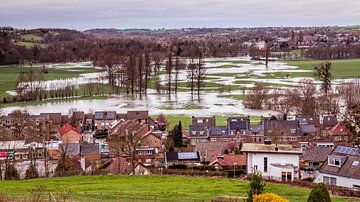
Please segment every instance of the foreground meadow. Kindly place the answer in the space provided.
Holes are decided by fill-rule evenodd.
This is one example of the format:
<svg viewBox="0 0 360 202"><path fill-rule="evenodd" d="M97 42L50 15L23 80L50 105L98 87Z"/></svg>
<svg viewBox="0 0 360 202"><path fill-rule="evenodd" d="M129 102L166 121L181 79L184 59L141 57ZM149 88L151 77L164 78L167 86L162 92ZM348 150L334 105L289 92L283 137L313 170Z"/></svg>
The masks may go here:
<svg viewBox="0 0 360 202"><path fill-rule="evenodd" d="M171 176L83 176L81 177L70 177L46 179L38 179L18 181L1 181L0 186L1 192L6 194L11 197L22 198L28 198L30 193L29 190L40 185L46 185L46 192L52 192L55 196L57 192L69 191L73 193L73 198L82 201L86 199L89 201L99 200L114 201L119 197L131 199L135 198L143 198L154 199L155 197L159 200L184 201L204 200L208 201L218 197L236 197L240 202L246 195L249 181L218 178ZM309 193L310 189L296 187L287 185L267 183L266 191L275 193L284 197L290 201L306 201ZM333 201L349 201L348 199L337 197L332 197Z"/></svg>

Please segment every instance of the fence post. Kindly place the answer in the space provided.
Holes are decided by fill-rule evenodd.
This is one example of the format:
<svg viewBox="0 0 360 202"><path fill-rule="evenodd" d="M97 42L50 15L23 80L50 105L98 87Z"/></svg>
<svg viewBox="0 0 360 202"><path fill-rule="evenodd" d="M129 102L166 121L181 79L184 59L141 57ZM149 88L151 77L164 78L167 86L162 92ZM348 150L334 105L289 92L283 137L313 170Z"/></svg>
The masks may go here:
<svg viewBox="0 0 360 202"><path fill-rule="evenodd" d="M49 202L51 202L51 196L50 191L48 192Z"/></svg>
<svg viewBox="0 0 360 202"><path fill-rule="evenodd" d="M103 194L104 193L100 192L100 201L102 202L103 200Z"/></svg>

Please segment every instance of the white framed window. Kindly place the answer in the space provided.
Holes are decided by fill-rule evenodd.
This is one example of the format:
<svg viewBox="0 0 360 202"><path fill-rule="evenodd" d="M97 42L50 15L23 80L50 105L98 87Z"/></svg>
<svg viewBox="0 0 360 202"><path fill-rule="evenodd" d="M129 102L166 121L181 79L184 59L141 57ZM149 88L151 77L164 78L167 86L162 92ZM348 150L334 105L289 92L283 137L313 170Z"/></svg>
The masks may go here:
<svg viewBox="0 0 360 202"><path fill-rule="evenodd" d="M323 176L323 183L326 185L336 185L336 178L333 177Z"/></svg>
<svg viewBox="0 0 360 202"><path fill-rule="evenodd" d="M329 158L328 163L329 165L334 166L340 167L341 165L341 159L337 158Z"/></svg>

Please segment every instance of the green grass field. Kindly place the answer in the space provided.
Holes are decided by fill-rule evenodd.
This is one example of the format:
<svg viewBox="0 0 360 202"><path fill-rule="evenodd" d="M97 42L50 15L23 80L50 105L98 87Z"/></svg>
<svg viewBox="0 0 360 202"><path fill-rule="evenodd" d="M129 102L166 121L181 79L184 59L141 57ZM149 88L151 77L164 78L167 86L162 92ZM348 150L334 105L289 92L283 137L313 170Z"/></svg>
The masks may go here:
<svg viewBox="0 0 360 202"><path fill-rule="evenodd" d="M185 130L188 130L189 126L190 124L191 126L192 118L190 115L182 115L172 114L168 114L166 115L168 122L168 129L172 129L176 124L178 124L180 120L182 124L182 128ZM223 115L216 115L215 117L216 121L216 125L221 126L226 126L228 117L245 117L245 115L233 114L225 114ZM250 116L251 122L252 124L256 124L260 123L261 117L259 116ZM152 118L155 118L159 115L151 115Z"/></svg>
<svg viewBox="0 0 360 202"><path fill-rule="evenodd" d="M353 78L359 76L360 76L360 59L350 59L346 60L331 60L332 66L332 73L333 79L338 79ZM324 61L316 60L309 60L305 61L288 61L287 64L295 66L299 66L299 69L308 70L314 70L315 66L322 63ZM289 75L292 77L304 77L302 76L314 77L314 73L312 72L307 72L305 73L293 73Z"/></svg>
<svg viewBox="0 0 360 202"><path fill-rule="evenodd" d="M24 46L24 47L29 49L34 47L35 45L39 47L40 48L44 48L48 47L48 44L38 43L28 42L18 41L20 42L16 42L15 45L20 46Z"/></svg>
<svg viewBox="0 0 360 202"><path fill-rule="evenodd" d="M0 186L1 192L6 193L10 196L21 198L29 197L29 189L37 187L40 185L46 185L46 190L55 194L59 191L64 189L69 190L75 193L74 199L81 201L87 200L90 201L99 200L100 197L108 201L115 201L117 196L131 199L135 197L153 199L156 197L160 200L177 201L185 201L204 200L209 201L217 197L245 197L248 187L248 181L218 178L167 176L84 176L80 177L73 177L46 179L40 179L17 181L1 181ZM266 191L275 193L282 196L292 202L301 202L306 201L311 189L295 187L287 185L267 183L266 187ZM332 197L333 202L347 201L345 198L337 197ZM85 191L88 198L84 199ZM237 200L241 202L241 198Z"/></svg>
<svg viewBox="0 0 360 202"><path fill-rule="evenodd" d="M20 67L16 65L8 65L4 66L0 66L0 99L9 95L5 91L15 90L18 77L18 73L21 71L26 71L30 68L28 67ZM81 74L84 73L89 73L98 72L99 70L90 67L88 68L78 68L60 69L56 69L54 68L48 69L48 74L44 74L44 79L47 80L63 79L77 77ZM39 72L41 68L40 66L33 65L35 66L33 68L35 72Z"/></svg>
<svg viewBox="0 0 360 202"><path fill-rule="evenodd" d="M29 41L38 41L36 42L41 41L44 39L42 37L32 34L23 34L22 36L21 34L21 39Z"/></svg>

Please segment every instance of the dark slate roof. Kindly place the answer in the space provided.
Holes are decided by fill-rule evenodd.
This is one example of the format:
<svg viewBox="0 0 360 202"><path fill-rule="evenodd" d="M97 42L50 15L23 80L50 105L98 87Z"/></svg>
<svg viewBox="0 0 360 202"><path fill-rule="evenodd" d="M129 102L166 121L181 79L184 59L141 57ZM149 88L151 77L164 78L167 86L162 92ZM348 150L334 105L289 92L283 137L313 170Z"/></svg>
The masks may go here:
<svg viewBox="0 0 360 202"><path fill-rule="evenodd" d="M82 155L88 154L91 153L96 153L94 152L100 153L99 150L99 144L87 144L85 145L81 145L80 150Z"/></svg>
<svg viewBox="0 0 360 202"><path fill-rule="evenodd" d="M226 136L228 135L227 128L226 126L212 126L214 127L210 127L209 136L212 137L221 137Z"/></svg>
<svg viewBox="0 0 360 202"><path fill-rule="evenodd" d="M256 133L263 134L264 133L264 129L262 125L250 125L250 131L254 133Z"/></svg>
<svg viewBox="0 0 360 202"><path fill-rule="evenodd" d="M116 120L116 111L98 111L96 112L95 113L95 120Z"/></svg>
<svg viewBox="0 0 360 202"><path fill-rule="evenodd" d="M70 143L66 144L63 144L59 145L59 150L63 153L64 150L66 153L66 155L71 156L79 155L80 153L80 144L78 143Z"/></svg>
<svg viewBox="0 0 360 202"><path fill-rule="evenodd" d="M317 127L321 126L320 125L320 118L318 117L310 117L300 116L296 118L301 126L301 124L306 124L313 125Z"/></svg>
<svg viewBox="0 0 360 202"><path fill-rule="evenodd" d="M339 146L335 149L334 149L330 156L337 155L339 155L343 161L341 167L332 166L328 165L328 162L325 163L320 170L321 173L325 173L344 177L351 178L360 179L360 157L359 152L355 153L352 155L347 154L339 152ZM351 148L341 147L348 150L357 150L357 148Z"/></svg>
<svg viewBox="0 0 360 202"><path fill-rule="evenodd" d="M165 154L166 162L190 162L188 161L195 162L200 162L200 153L198 152L166 152Z"/></svg>
<svg viewBox="0 0 360 202"><path fill-rule="evenodd" d="M326 115L328 116L324 116L323 119L323 127L335 127L333 126L337 125L338 121L337 120L337 116L335 115Z"/></svg>
<svg viewBox="0 0 360 202"><path fill-rule="evenodd" d="M250 118L234 118L230 117L227 119L228 129L231 130L247 130L250 124Z"/></svg>
<svg viewBox="0 0 360 202"><path fill-rule="evenodd" d="M266 118L265 118L261 120L265 129L269 128L273 128L277 127L291 129L296 129L298 126L298 121L294 120L273 120Z"/></svg>
<svg viewBox="0 0 360 202"><path fill-rule="evenodd" d="M144 120L148 118L149 117L148 112L149 111L128 111L127 114L127 119L130 120L137 120L139 119Z"/></svg>
<svg viewBox="0 0 360 202"><path fill-rule="evenodd" d="M300 125L300 132L303 133L315 133L316 131L316 127L314 125L302 124L304 125Z"/></svg>
<svg viewBox="0 0 360 202"><path fill-rule="evenodd" d="M207 127L211 127L216 125L216 122L215 117L192 117L192 125L201 125Z"/></svg>
<svg viewBox="0 0 360 202"><path fill-rule="evenodd" d="M209 132L207 128L203 125L190 125L189 128L189 137L207 137ZM203 134L200 133L204 132L203 133ZM193 134L194 133L196 134Z"/></svg>
<svg viewBox="0 0 360 202"><path fill-rule="evenodd" d="M328 156L332 151L332 148L328 147L314 147L312 148L306 148L303 152L303 156L304 160L312 162L322 162L326 161L326 160Z"/></svg>

